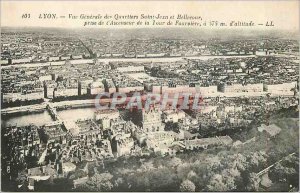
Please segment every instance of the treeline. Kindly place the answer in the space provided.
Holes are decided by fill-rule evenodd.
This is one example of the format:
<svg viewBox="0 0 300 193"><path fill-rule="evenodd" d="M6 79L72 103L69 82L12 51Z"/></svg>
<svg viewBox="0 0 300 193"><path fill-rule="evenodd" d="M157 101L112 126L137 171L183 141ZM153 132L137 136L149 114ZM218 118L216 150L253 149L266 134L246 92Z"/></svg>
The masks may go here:
<svg viewBox="0 0 300 193"><path fill-rule="evenodd" d="M268 156L263 152L250 153L246 156L239 153L222 152L216 155L202 153L189 154L188 158L170 157L166 158L156 157L140 162L136 160L128 159L124 158L122 162L118 162L118 169L109 170L103 171L100 167L88 181L75 189L75 191L117 191L121 192L128 191L237 191L251 191L258 190L259 181L256 177L253 171L258 171L264 167L264 163Z"/></svg>

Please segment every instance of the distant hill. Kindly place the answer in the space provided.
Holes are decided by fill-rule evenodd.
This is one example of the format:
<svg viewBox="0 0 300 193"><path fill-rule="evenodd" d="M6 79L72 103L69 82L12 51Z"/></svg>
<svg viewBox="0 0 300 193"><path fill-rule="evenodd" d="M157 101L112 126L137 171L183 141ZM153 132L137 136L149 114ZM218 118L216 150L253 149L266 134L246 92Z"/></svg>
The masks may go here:
<svg viewBox="0 0 300 193"><path fill-rule="evenodd" d="M74 28L70 29L66 28L50 28L28 27L17 28L5 27L1 27L2 33L13 32L30 32L41 33L66 34L70 35L71 34L88 37L95 38L102 38L115 40L134 39L182 39L189 40L196 39L201 40L218 39L222 40L239 39L253 39L276 38L280 38L299 39L299 34L296 32L285 31L265 30L253 30L231 29L206 29L184 28L148 28L124 29L116 28L112 29L86 28Z"/></svg>

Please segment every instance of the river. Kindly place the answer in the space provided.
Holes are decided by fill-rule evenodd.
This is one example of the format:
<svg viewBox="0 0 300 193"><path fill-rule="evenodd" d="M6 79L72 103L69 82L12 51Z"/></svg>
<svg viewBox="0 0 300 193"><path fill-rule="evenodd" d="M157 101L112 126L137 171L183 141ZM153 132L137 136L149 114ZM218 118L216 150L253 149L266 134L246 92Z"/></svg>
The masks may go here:
<svg viewBox="0 0 300 193"><path fill-rule="evenodd" d="M50 123L53 121L49 113L45 109L45 111L37 113L28 114L26 113L3 115L1 117L1 126L2 128L7 127L11 125L24 126L31 124L38 125L36 126L41 126L45 124ZM60 117L64 120L71 120L86 119L93 118L95 109L95 107L87 107L83 108L79 108L62 110L58 110L57 112Z"/></svg>
<svg viewBox="0 0 300 193"><path fill-rule="evenodd" d="M1 128L15 125L20 126L25 126L31 124L39 126L49 123L53 121L51 117L47 111L45 109L45 111L37 113L33 113L29 114L25 113L13 114L5 115L1 115Z"/></svg>
<svg viewBox="0 0 300 193"><path fill-rule="evenodd" d="M218 58L238 58L257 57L254 55L202 55L200 56L195 56L175 57L170 57L150 58L98 58L99 63L100 62L106 63L113 62L154 62L152 63L161 62L174 62L186 59L197 59L206 60ZM36 63L16 64L4 66L1 66L1 68L6 69L18 67L35 67L48 66L52 65L53 66L64 65L66 61L56 61L54 62ZM72 64L76 64L93 63L93 59L81 59L77 60L70 60L71 65Z"/></svg>

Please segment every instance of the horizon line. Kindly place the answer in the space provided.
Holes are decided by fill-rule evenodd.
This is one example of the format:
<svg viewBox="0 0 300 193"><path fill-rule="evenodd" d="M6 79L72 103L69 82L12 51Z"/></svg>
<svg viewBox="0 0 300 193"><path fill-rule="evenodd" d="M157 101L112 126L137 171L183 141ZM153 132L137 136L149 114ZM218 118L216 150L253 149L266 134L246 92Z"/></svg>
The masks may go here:
<svg viewBox="0 0 300 193"><path fill-rule="evenodd" d="M85 29L89 30L94 29L100 29L119 30L128 30L147 29L177 29L196 30L241 30L245 31L245 30L249 31L253 30L258 31L283 31L296 32L300 32L300 30L294 29L277 29L279 28L274 29L268 28L270 29L264 29L249 27L245 26L237 27L228 27L220 28L222 27L217 28L211 27L213 28L205 28L187 27L183 27L177 26L179 27L174 26L166 27L150 27L152 26L146 27L121 27L90 27L78 26L74 27L56 26L48 26L50 27L44 26L1 26L1 29L6 28L44 28L63 29ZM68 1L70 0L66 0Z"/></svg>

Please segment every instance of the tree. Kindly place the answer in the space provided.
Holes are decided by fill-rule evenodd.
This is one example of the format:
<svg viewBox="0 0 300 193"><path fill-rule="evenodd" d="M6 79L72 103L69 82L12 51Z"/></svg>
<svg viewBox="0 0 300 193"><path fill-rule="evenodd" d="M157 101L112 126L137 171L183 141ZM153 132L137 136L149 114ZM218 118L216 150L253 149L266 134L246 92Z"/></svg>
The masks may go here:
<svg viewBox="0 0 300 193"><path fill-rule="evenodd" d="M123 178L122 177L118 177L114 182L114 187L119 188L117 189L122 190L123 187L123 192L125 187L124 186L125 183Z"/></svg>
<svg viewBox="0 0 300 193"><path fill-rule="evenodd" d="M101 187L101 191L109 191L113 188L113 184L109 181L104 181L106 182L102 182Z"/></svg>
<svg viewBox="0 0 300 193"><path fill-rule="evenodd" d="M195 191L195 187L194 183L189 180L185 180L181 183L180 187L180 191L183 192L193 192Z"/></svg>
<svg viewBox="0 0 300 193"><path fill-rule="evenodd" d="M179 158L175 157L171 159L169 165L172 167L176 167L182 164L182 160Z"/></svg>
<svg viewBox="0 0 300 193"><path fill-rule="evenodd" d="M273 177L274 175L275 180L280 181L286 181L289 177L294 175L297 174L297 170L296 172L295 168L286 167L281 164L282 163L277 163L273 169L271 171Z"/></svg>
<svg viewBox="0 0 300 193"><path fill-rule="evenodd" d="M214 174L207 186L208 191L231 191L236 189L235 181L235 177L229 174L226 174L226 177L223 177L223 176L219 174ZM222 171L222 173L227 173L223 171Z"/></svg>
<svg viewBox="0 0 300 193"><path fill-rule="evenodd" d="M177 176L174 172L174 170L170 168L164 167L166 168L162 168L154 170L150 170L148 173L151 191L163 191L161 192L170 191L175 191L177 190L177 186L175 185L179 184L180 181L178 181Z"/></svg>
<svg viewBox="0 0 300 193"><path fill-rule="evenodd" d="M207 186L207 190L210 191L228 191L224 183L223 184L223 179L222 175L218 174L217 174L213 175L213 176Z"/></svg>
<svg viewBox="0 0 300 193"><path fill-rule="evenodd" d="M150 171L146 171L144 172L137 172L133 175L130 175L126 176L126 183L127 181L129 191L144 191L150 188L149 172L152 172Z"/></svg>
<svg viewBox="0 0 300 193"><path fill-rule="evenodd" d="M253 168L257 167L262 164L266 162L267 161L265 153L261 152L255 152L251 155L250 156L250 160L249 160L251 165L253 166L251 167L255 167Z"/></svg>
<svg viewBox="0 0 300 193"><path fill-rule="evenodd" d="M188 173L187 178L190 179L194 179L198 177L196 173L192 170Z"/></svg>
<svg viewBox="0 0 300 193"><path fill-rule="evenodd" d="M247 160L245 156L239 153L238 154L237 153L234 161L233 164L237 169L241 171L245 171L245 170L248 166Z"/></svg>
<svg viewBox="0 0 300 193"><path fill-rule="evenodd" d="M238 169L233 167L234 168L225 169L222 171L222 175L227 177L228 176L236 177L240 177L241 174L240 173Z"/></svg>
<svg viewBox="0 0 300 193"><path fill-rule="evenodd" d="M248 177L248 182L246 186L247 191L257 191L259 187L260 179L256 174L257 173L250 173Z"/></svg>
<svg viewBox="0 0 300 193"><path fill-rule="evenodd" d="M239 177L239 172L235 172L233 171L237 171L236 170L232 170L233 172L231 173L230 173L224 177L224 183L226 187L226 190L229 191L235 190L237 187L235 181L236 181L236 177ZM233 174L234 173L234 175L238 175L237 176L233 176Z"/></svg>
<svg viewBox="0 0 300 193"><path fill-rule="evenodd" d="M154 167L153 162L146 162L142 164L141 168L144 170L149 170L154 169Z"/></svg>
<svg viewBox="0 0 300 193"><path fill-rule="evenodd" d="M87 184L87 187L89 187L90 191L109 191L113 188L113 184L109 181L114 177L109 173L105 173L99 174L97 173L92 176L86 184Z"/></svg>

